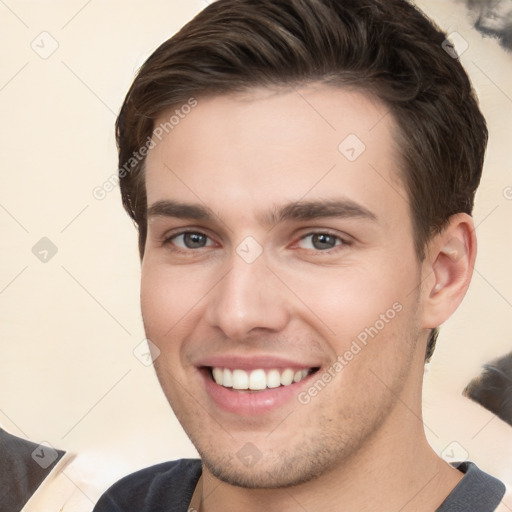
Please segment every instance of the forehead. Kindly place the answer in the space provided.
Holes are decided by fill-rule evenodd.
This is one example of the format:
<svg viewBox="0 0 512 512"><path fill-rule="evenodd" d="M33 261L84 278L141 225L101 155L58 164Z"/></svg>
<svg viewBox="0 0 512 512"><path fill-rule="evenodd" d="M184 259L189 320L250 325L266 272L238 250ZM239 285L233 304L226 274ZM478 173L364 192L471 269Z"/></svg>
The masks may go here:
<svg viewBox="0 0 512 512"><path fill-rule="evenodd" d="M206 203L213 211L236 210L240 213L260 214L273 206L306 199L329 199L343 197L356 201L369 209L386 202L400 206L401 214L407 213L406 195L399 177L399 152L394 141L395 123L385 105L369 95L360 92L319 85L289 90L252 89L242 94L201 98L197 98L197 106L183 114L161 137L153 137L156 146L148 152L146 164L146 180L148 205L171 198L186 202ZM154 127L164 126L176 110L161 115Z"/></svg>

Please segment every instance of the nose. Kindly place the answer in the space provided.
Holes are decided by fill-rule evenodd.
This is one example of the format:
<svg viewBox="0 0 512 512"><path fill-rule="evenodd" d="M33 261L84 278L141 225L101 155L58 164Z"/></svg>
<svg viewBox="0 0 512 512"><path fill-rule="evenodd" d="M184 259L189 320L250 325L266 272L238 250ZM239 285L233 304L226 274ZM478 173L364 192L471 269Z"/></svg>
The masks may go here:
<svg viewBox="0 0 512 512"><path fill-rule="evenodd" d="M283 330L289 321L290 317L290 302L286 296L286 290L274 273L267 265L264 256L249 264L235 253L230 261L231 265L230 270L211 292L206 313L206 319L210 326L221 330L226 337L235 341L242 341L259 331L266 332L278 332Z"/></svg>

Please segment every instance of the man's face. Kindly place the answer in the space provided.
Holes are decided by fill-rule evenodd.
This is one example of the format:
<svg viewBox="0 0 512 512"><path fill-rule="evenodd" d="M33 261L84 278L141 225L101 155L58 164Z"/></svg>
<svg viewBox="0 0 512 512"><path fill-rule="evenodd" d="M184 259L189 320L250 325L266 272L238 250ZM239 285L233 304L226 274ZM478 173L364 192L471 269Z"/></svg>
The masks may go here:
<svg viewBox="0 0 512 512"><path fill-rule="evenodd" d="M243 95L198 99L198 105L148 153L146 168L148 211L148 234L142 269L142 309L147 337L161 350L154 366L169 402L211 473L233 484L257 487L280 487L306 481L333 468L376 443L382 431L405 426L416 410L424 345L416 343L421 331L420 266L414 251L412 224L405 190L398 177L398 152L392 137L394 122L382 104L359 93L321 86L293 91L252 90ZM170 118L165 114L154 126Z"/></svg>

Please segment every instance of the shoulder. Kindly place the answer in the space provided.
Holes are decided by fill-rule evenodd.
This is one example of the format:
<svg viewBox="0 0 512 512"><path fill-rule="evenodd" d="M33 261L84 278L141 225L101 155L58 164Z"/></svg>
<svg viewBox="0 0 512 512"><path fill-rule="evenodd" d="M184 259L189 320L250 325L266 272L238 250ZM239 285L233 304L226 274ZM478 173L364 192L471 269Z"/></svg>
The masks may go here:
<svg viewBox="0 0 512 512"><path fill-rule="evenodd" d="M463 478L450 494L437 511L438 512L458 512L468 510L475 512L490 512L495 511L502 501L506 490L505 485L497 479L481 470L473 462L465 462L458 465L458 469L465 474Z"/></svg>
<svg viewBox="0 0 512 512"><path fill-rule="evenodd" d="M140 470L123 478L111 486L102 496L94 508L94 512L125 512L129 511L146 512L156 512L172 510L177 512L181 510L186 512L196 485L201 473L201 461L197 459L183 459L175 461L163 463Z"/></svg>

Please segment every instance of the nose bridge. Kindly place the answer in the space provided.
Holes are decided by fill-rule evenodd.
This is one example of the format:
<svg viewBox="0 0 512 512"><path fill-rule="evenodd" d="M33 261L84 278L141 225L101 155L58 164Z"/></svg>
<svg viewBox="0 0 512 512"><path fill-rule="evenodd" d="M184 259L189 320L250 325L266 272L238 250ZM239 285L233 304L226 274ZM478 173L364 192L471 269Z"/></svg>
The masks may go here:
<svg viewBox="0 0 512 512"><path fill-rule="evenodd" d="M234 253L230 261L230 270L216 287L209 305L208 319L212 326L220 328L227 337L237 340L243 339L253 330L258 328L276 331L283 329L288 319L288 306L277 281L269 268L265 256L261 255L253 260L245 258L243 253L238 252Z"/></svg>

